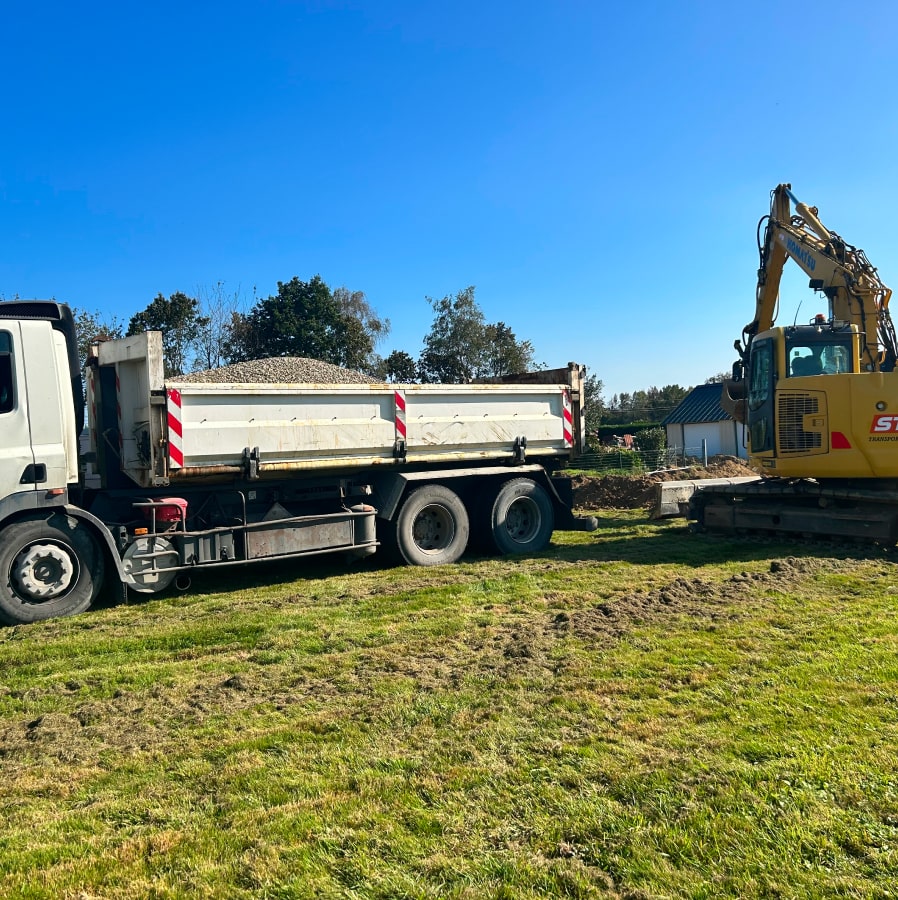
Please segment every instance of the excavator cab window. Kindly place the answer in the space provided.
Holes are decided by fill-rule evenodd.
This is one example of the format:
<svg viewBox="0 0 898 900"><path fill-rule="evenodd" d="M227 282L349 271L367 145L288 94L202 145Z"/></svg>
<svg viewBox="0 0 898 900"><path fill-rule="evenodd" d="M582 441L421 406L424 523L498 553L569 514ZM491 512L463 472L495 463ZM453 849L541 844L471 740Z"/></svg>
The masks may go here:
<svg viewBox="0 0 898 900"><path fill-rule="evenodd" d="M753 348L750 366L750 379L748 395L749 406L751 410L759 410L769 398L771 390L772 379L773 345L770 341L757 342Z"/></svg>
<svg viewBox="0 0 898 900"><path fill-rule="evenodd" d="M803 341L794 339L787 342L787 349L789 360L788 373L790 377L829 374L843 374L853 371L851 361L851 348L850 339L842 339L823 342L819 341Z"/></svg>
<svg viewBox="0 0 898 900"><path fill-rule="evenodd" d="M754 453L771 451L774 447L774 389L775 381L774 358L775 345L771 339L753 340L750 351L748 379L748 414L747 419L749 448Z"/></svg>
<svg viewBox="0 0 898 900"><path fill-rule="evenodd" d="M799 355L796 350L796 355L792 357L790 368L790 376L810 376L823 374L822 364L819 358L813 354Z"/></svg>

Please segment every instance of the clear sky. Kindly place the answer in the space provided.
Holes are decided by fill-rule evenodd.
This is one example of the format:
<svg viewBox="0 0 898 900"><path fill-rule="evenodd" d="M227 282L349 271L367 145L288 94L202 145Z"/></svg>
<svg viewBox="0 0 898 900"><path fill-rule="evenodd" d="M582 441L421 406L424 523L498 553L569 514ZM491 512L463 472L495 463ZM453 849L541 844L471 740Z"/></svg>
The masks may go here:
<svg viewBox="0 0 898 900"><path fill-rule="evenodd" d="M278 282L320 274L328 284L362 291L393 328L379 352L401 349L416 355L433 319L425 297L439 298L473 284L488 322L503 321L535 346L537 359L552 367L578 360L604 380L606 395L672 383L690 386L730 367L742 326L752 318L757 264L756 227L775 184L788 180L801 200L818 206L823 223L865 250L887 284L898 286L898 181L896 173L898 3L880 3L564 2L517 0L269 2L4 3L0 85L3 129L0 144L0 297L51 297L127 320L160 293L194 293L220 282L247 299L274 293ZM823 306L797 274L784 287L781 320L808 319Z"/></svg>

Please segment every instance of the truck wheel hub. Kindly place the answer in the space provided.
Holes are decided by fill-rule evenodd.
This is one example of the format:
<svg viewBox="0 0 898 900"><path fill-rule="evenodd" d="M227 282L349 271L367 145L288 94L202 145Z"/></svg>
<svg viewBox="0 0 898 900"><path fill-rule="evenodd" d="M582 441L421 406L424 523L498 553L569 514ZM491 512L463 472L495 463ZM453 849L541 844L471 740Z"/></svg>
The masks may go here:
<svg viewBox="0 0 898 900"><path fill-rule="evenodd" d="M506 516L506 528L510 537L520 543L531 539L539 526L539 511L534 502L527 498L519 498L510 507Z"/></svg>
<svg viewBox="0 0 898 900"><path fill-rule="evenodd" d="M49 600L57 597L69 590L75 580L76 572L72 557L56 544L32 544L19 553L13 562L12 574L13 578L22 591L30 597L41 600Z"/></svg>
<svg viewBox="0 0 898 900"><path fill-rule="evenodd" d="M453 519L447 510L439 506L429 506L422 510L415 520L413 528L413 538L417 546L424 551L436 551L444 549L451 541L454 535Z"/></svg>

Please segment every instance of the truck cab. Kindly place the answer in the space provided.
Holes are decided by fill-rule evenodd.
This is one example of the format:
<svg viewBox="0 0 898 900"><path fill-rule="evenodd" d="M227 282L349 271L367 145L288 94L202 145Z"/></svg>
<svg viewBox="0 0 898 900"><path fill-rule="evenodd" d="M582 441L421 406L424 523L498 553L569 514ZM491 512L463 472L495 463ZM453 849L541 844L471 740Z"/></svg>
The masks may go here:
<svg viewBox="0 0 898 900"><path fill-rule="evenodd" d="M81 407L80 374L77 378L78 398L73 397L69 352L65 331L65 313L58 303L7 303L0 314L0 471L0 519L14 510L41 507L51 495L51 503L59 504L61 495L78 480L76 401Z"/></svg>

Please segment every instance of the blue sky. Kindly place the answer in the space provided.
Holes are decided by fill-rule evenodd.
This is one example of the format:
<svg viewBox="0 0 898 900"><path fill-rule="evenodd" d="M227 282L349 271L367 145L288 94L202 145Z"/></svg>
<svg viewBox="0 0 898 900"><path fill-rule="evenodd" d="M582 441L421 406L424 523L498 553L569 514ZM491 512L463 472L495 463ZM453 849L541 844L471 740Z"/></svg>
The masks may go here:
<svg viewBox="0 0 898 900"><path fill-rule="evenodd" d="M753 314L757 256L754 233L776 183L789 180L800 199L818 206L823 223L865 250L887 284L898 286L895 141L898 122L894 52L898 3L671 3L535 2L299 2L185 3L3 4L4 38L0 66L3 136L0 146L0 297L55 297L75 306L127 319L160 293L195 292L220 282L252 303L295 275L361 291L393 327L380 352L402 349L416 355L433 319L425 296L437 298L474 284L487 321L505 321L549 367L582 361L604 381L606 395L672 383L693 385L731 366L734 341ZM797 273L784 283L781 320L810 319L821 305Z"/></svg>

